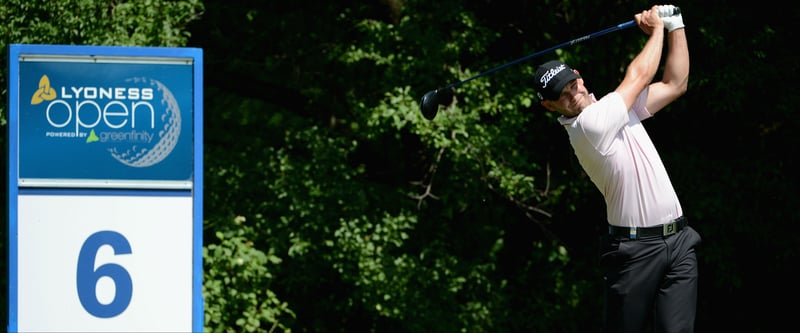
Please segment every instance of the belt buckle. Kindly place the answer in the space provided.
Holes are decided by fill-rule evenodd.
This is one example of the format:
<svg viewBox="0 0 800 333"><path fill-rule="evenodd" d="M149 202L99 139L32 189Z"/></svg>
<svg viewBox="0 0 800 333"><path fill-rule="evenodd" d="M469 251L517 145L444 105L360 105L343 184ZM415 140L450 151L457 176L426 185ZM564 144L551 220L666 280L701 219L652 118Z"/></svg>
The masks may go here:
<svg viewBox="0 0 800 333"><path fill-rule="evenodd" d="M662 231L663 236L668 236L673 234L676 233L677 229L677 222L672 222L664 224L663 225L663 233Z"/></svg>

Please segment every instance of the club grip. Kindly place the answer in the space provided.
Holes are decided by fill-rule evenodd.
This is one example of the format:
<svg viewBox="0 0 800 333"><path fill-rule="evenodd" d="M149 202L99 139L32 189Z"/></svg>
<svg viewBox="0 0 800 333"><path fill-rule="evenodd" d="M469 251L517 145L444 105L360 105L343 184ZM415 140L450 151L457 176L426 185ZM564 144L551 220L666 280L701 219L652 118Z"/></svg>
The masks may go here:
<svg viewBox="0 0 800 333"><path fill-rule="evenodd" d="M676 6L666 5L664 6L659 6L658 11L659 17L668 17L677 15L681 14L680 8Z"/></svg>

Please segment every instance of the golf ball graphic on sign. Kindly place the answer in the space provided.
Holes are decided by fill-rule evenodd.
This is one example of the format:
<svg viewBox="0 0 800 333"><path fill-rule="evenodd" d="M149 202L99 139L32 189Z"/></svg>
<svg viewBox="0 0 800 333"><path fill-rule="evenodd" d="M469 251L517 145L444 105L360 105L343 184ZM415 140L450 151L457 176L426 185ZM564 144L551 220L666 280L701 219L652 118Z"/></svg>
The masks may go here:
<svg viewBox="0 0 800 333"><path fill-rule="evenodd" d="M137 83L144 82L155 88L162 96L160 101L164 111L160 117L161 122L163 125L157 132L157 137L150 140L155 144L146 145L138 143L124 147L118 147L108 148L114 158L124 164L134 167L145 167L153 165L163 160L173 150L177 143L181 128L181 119L179 106L172 93L166 86L157 80L142 78L133 78L126 80Z"/></svg>

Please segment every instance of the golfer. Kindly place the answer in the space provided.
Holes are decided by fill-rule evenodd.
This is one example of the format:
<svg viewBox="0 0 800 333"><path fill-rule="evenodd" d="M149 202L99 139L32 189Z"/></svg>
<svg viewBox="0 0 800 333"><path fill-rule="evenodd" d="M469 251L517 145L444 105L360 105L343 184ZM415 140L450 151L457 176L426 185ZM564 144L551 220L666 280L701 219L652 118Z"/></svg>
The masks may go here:
<svg viewBox="0 0 800 333"><path fill-rule="evenodd" d="M635 22L648 37L644 47L628 66L623 79L616 89L598 99L588 90L578 71L559 61L550 61L539 66L535 74L536 88L542 107L560 113L558 121L567 131L571 145L582 167L602 194L606 203L608 231L600 256L606 287L604 331L639 333L651 325L658 332L693 332L697 297L698 270L695 249L701 242L701 236L690 227L661 158L641 122L651 117L686 92L690 65L687 41L682 17L675 6L654 6L635 15ZM666 38L666 56L661 82L652 82L660 64Z"/></svg>

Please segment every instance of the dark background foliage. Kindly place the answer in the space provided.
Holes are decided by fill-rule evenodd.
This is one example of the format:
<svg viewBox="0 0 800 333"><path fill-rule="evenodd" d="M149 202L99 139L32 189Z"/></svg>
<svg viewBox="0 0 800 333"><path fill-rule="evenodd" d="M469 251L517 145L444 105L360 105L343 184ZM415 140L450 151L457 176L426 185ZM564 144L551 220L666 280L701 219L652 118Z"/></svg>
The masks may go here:
<svg viewBox="0 0 800 333"><path fill-rule="evenodd" d="M0 28L2 46L17 43L202 47L205 88L204 284L206 331L383 332L597 332L602 310L602 283L597 264L598 241L605 228L605 208L602 198L580 168L555 117L537 105L530 82L536 63L557 57L578 68L592 91L600 95L614 88L645 39L636 27L585 41L467 83L456 90L456 102L430 122L419 115L418 100L425 93L543 49L631 20L634 14L653 5L646 1L419 1L415 0L347 1L59 1L58 6L45 2L8 0L0 8L9 25ZM792 46L800 7L793 5L686 1L673 3L682 9L691 55L689 92L645 124L669 171L691 225L702 234L697 332L724 331L771 332L792 324L793 274L798 258L797 170L798 122L798 55ZM4 100L8 81L5 65L0 80ZM2 107L2 127L11 111Z"/></svg>

